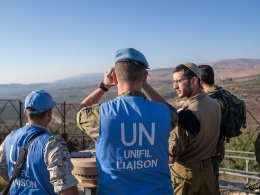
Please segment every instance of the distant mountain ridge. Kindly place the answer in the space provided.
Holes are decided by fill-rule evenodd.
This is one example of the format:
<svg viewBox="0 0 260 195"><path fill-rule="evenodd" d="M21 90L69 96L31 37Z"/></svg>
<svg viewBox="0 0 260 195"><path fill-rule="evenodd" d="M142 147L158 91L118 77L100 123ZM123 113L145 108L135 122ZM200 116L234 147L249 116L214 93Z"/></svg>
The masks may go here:
<svg viewBox="0 0 260 195"><path fill-rule="evenodd" d="M232 68L242 68L255 66L259 66L260 64L260 59L246 59L240 58L242 59L229 59L217 61L210 63L208 63L214 67L221 68L225 67Z"/></svg>
<svg viewBox="0 0 260 195"><path fill-rule="evenodd" d="M91 81L99 80L103 77L103 73L95 73L91 74L84 74L68 78L58 80L53 83L54 84L56 85L61 84L61 85L66 84L76 84L85 83Z"/></svg>
<svg viewBox="0 0 260 195"><path fill-rule="evenodd" d="M77 101L85 96L89 92L97 87L99 83L103 78L103 73L96 73L94 74L84 74L73 77L58 80L54 82L48 83L22 84L0 84L0 99L20 99L23 101L27 94L33 90L44 89L51 93L57 101ZM206 63L213 66L216 73L216 76L222 79L228 77L240 77L248 75L260 74L260 59L226 59L208 63ZM173 67L169 68L164 68L149 70L150 77L149 80L154 87L160 87L165 84L170 85L172 77L172 71Z"/></svg>

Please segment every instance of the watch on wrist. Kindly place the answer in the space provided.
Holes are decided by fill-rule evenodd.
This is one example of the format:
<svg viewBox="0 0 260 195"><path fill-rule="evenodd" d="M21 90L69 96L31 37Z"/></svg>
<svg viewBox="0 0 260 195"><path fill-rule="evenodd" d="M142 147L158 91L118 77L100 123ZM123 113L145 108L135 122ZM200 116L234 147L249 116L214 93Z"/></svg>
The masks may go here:
<svg viewBox="0 0 260 195"><path fill-rule="evenodd" d="M106 92L109 90L107 87L106 88L103 82L102 81L98 87L99 88Z"/></svg>

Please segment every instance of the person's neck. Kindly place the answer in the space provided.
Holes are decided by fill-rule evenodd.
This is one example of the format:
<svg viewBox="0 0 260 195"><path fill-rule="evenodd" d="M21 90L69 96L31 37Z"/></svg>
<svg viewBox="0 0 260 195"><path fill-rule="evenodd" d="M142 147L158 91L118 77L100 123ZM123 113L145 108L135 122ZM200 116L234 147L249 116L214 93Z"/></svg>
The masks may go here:
<svg viewBox="0 0 260 195"><path fill-rule="evenodd" d="M201 89L199 87L193 90L192 91L187 97L188 98L195 97L193 96L198 95L201 91Z"/></svg>
<svg viewBox="0 0 260 195"><path fill-rule="evenodd" d="M203 84L202 87L203 91L205 92L209 91L213 86L214 88L214 84L211 85L207 84Z"/></svg>
<svg viewBox="0 0 260 195"><path fill-rule="evenodd" d="M120 95L129 91L141 91L142 87L142 85L140 84L132 84L124 82L119 82L117 86L118 90L118 95Z"/></svg>
<svg viewBox="0 0 260 195"><path fill-rule="evenodd" d="M47 128L48 124L46 121L40 120L35 121L31 120L28 120L28 124L30 125L34 125L44 127L42 128Z"/></svg>

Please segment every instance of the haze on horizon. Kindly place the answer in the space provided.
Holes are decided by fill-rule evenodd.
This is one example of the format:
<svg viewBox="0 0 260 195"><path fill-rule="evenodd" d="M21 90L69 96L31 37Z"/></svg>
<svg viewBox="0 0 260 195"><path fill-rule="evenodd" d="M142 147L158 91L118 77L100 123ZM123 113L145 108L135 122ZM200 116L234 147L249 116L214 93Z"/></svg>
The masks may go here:
<svg viewBox="0 0 260 195"><path fill-rule="evenodd" d="M118 0L108 1L103 0L97 1L84 0L77 1L61 0L53 1L49 0L41 1L24 0L26 1L0 1L0 63L1 71L0 84L13 83L44 83L87 73L103 73L114 64L114 53L119 49L127 47L133 47L144 53L152 69L171 67L183 62L190 61L197 63L210 62L223 59L245 58L260 59L259 39L260 29L260 0L254 0L227 0L211 1L204 0L196 1L158 0L144 1L134 0L122 1Z"/></svg>

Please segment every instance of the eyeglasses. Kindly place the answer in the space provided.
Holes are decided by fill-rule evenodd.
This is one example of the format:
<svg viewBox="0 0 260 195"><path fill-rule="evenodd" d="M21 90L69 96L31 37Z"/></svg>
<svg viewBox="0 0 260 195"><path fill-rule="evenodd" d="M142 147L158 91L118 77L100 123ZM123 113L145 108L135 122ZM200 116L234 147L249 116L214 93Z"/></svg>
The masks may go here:
<svg viewBox="0 0 260 195"><path fill-rule="evenodd" d="M189 78L181 78L183 79L173 80L172 82L173 86L178 85L180 85L182 83L184 82L182 81L189 80Z"/></svg>

